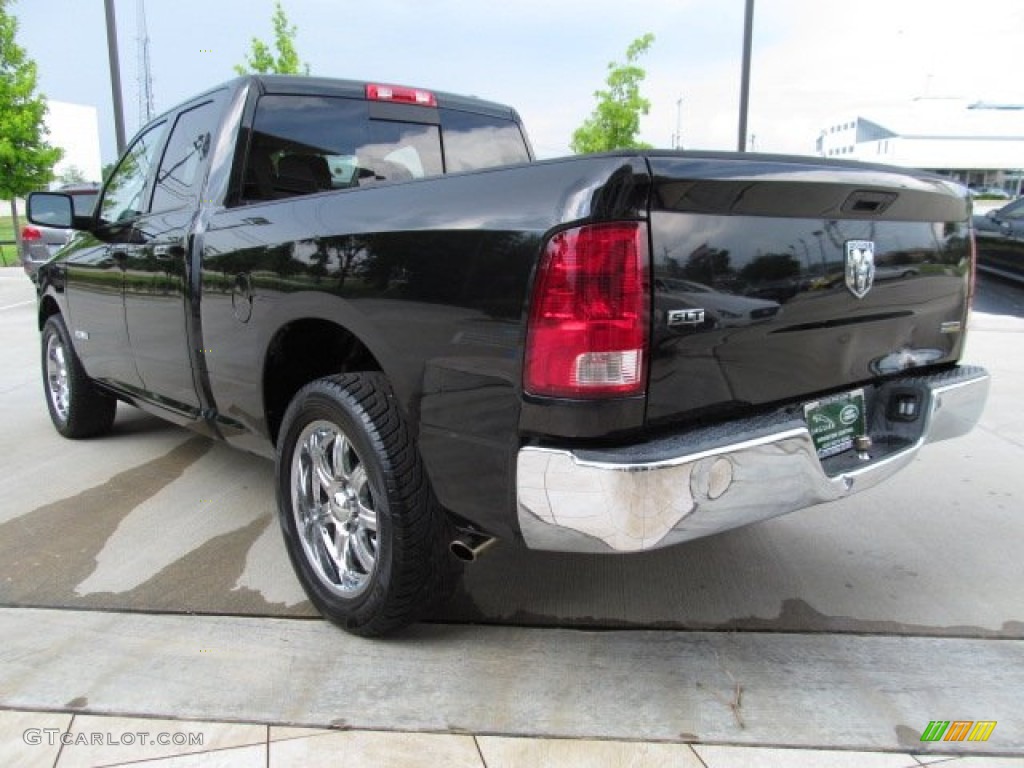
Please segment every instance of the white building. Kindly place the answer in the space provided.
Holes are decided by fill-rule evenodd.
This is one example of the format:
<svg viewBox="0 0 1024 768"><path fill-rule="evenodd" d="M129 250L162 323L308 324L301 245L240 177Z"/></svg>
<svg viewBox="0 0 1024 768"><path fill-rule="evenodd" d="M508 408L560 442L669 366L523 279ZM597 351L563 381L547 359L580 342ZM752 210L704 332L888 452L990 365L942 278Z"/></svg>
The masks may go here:
<svg viewBox="0 0 1024 768"><path fill-rule="evenodd" d="M882 109L848 115L823 129L816 143L816 152L822 156L883 163L935 171L955 178L973 187L1000 187L1013 194L1020 194L1024 164L1024 104L998 104L946 98L917 98L900 110Z"/></svg>
<svg viewBox="0 0 1024 768"><path fill-rule="evenodd" d="M54 168L54 175L59 176L71 166L78 168L84 175L86 181L97 182L101 180L102 169L100 147L97 107L47 100L48 109L45 119L45 124L49 131L47 142L52 146L60 147L64 152L62 159Z"/></svg>

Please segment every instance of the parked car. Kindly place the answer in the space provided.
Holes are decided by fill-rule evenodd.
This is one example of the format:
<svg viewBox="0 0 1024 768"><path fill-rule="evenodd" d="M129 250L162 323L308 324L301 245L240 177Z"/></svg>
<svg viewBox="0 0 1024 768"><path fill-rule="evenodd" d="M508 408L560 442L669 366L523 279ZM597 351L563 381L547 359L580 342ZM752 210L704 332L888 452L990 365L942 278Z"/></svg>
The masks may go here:
<svg viewBox="0 0 1024 768"><path fill-rule="evenodd" d="M979 269L1008 278L1024 282L1024 197L1011 203L982 215L975 215L972 219L977 247L977 265Z"/></svg>
<svg viewBox="0 0 1024 768"><path fill-rule="evenodd" d="M253 76L230 81L167 112L143 128L114 169L91 216L75 216L68 194L40 193L28 198L28 218L80 231L37 275L43 389L53 426L69 439L96 436L111 429L118 400L275 461L279 520L293 568L315 607L350 632L377 635L413 621L454 591L462 566L495 539L537 550L618 554L653 550L861 492L910 464L925 443L960 436L978 421L990 379L979 367L961 365L972 282L969 204L962 186L923 172L813 158L639 149L534 162L516 110L489 102L414 88L307 77ZM874 283L875 263L891 262L898 249L922 253L941 274ZM845 277L832 292L809 287L820 270L785 256L823 232L822 258ZM673 281L678 272L703 254L726 284L743 282L744 297ZM779 293L784 280L792 301L752 297Z"/></svg>
<svg viewBox="0 0 1024 768"><path fill-rule="evenodd" d="M28 276L34 280L39 266L53 256L61 246L67 243L71 235L71 230L56 228L40 224L28 224L22 228L21 237L22 244L19 256L24 270ZM98 185L69 185L59 189L60 193L69 195L72 199L75 215L84 217L90 215L101 190Z"/></svg>
<svg viewBox="0 0 1024 768"><path fill-rule="evenodd" d="M1008 200L1012 198L1011 194L1001 187L990 186L981 188L971 188L968 193L974 198L979 198L1001 200Z"/></svg>

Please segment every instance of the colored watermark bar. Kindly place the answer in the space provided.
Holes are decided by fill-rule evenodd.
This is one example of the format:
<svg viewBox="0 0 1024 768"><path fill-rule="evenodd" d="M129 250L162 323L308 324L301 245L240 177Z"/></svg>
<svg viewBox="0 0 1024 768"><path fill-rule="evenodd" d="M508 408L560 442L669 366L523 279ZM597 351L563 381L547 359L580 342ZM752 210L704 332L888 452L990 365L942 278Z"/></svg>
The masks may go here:
<svg viewBox="0 0 1024 768"><path fill-rule="evenodd" d="M954 741L987 741L997 725L997 721L930 721L920 737L921 742Z"/></svg>

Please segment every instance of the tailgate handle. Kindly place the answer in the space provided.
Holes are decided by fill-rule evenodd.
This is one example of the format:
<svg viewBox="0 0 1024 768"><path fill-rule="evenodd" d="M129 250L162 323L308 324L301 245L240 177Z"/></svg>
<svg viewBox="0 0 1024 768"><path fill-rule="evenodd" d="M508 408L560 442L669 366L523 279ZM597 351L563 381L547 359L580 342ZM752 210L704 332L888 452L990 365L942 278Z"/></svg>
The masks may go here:
<svg viewBox="0 0 1024 768"><path fill-rule="evenodd" d="M889 208L898 197L898 193L866 190L857 190L850 194L841 207L841 211L845 213L852 213L864 215L879 215Z"/></svg>

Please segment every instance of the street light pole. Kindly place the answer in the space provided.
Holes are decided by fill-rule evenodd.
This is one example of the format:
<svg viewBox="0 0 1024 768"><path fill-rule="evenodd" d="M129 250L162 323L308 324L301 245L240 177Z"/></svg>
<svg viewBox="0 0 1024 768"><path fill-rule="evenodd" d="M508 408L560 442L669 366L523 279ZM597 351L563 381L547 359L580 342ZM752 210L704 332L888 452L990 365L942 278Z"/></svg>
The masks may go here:
<svg viewBox="0 0 1024 768"><path fill-rule="evenodd" d="M747 140L747 125L749 94L753 20L754 0L746 0L745 14L742 67L738 140L737 147L739 152L745 152Z"/></svg>
<svg viewBox="0 0 1024 768"><path fill-rule="evenodd" d="M681 95L676 102L677 109L676 122L676 130L673 139L673 147L671 148L678 150L682 148L681 129L681 108L683 99Z"/></svg>
<svg viewBox="0 0 1024 768"><path fill-rule="evenodd" d="M123 111L122 92L121 85L115 14L113 0L104 0L105 9L109 67L110 72L117 150L119 157L126 145Z"/></svg>

